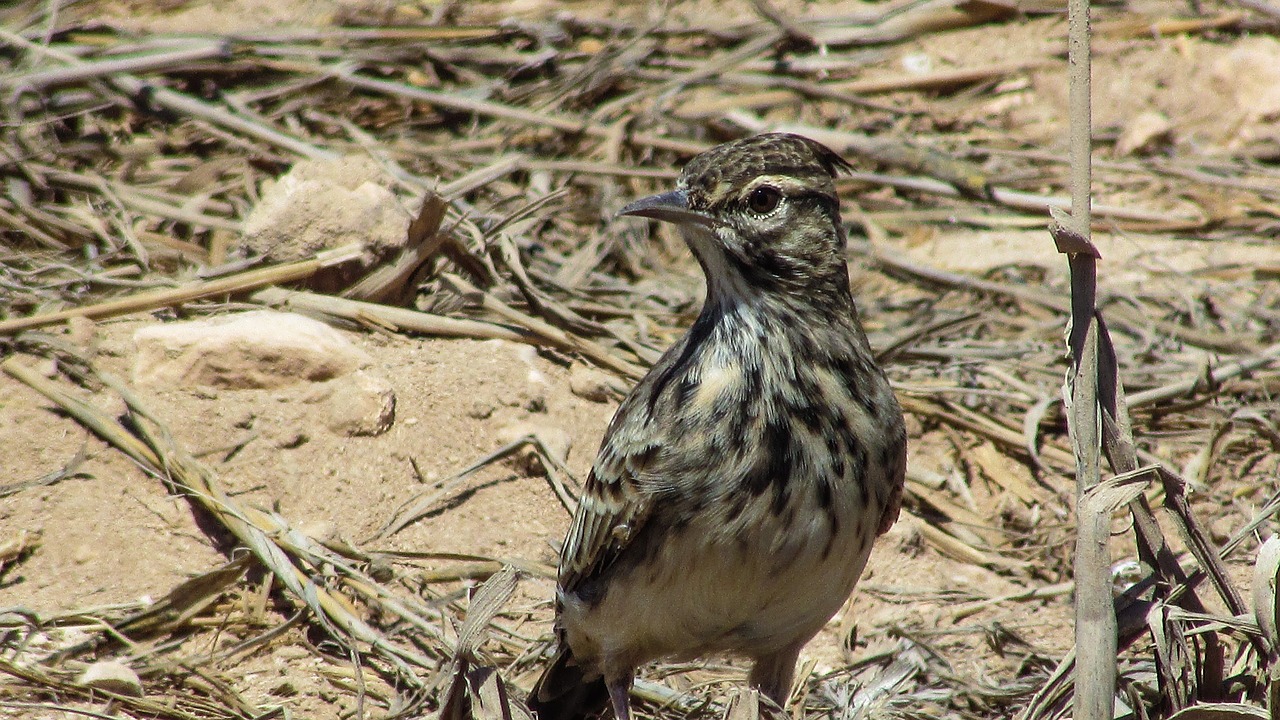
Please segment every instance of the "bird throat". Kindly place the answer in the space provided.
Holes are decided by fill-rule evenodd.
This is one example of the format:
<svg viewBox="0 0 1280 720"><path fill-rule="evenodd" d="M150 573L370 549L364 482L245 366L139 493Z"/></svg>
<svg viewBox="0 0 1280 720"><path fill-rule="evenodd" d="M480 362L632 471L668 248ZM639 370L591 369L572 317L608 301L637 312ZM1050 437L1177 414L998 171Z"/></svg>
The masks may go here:
<svg viewBox="0 0 1280 720"><path fill-rule="evenodd" d="M730 257L729 252L711 230L703 226L683 225L680 229L683 237L704 273L707 292L702 315L725 315L741 309L756 307L782 315L823 316L847 315L856 318L857 314L848 287L848 273L840 272L830 277L813 278L802 288L780 282L771 282L757 273L749 275L743 271L742 259Z"/></svg>

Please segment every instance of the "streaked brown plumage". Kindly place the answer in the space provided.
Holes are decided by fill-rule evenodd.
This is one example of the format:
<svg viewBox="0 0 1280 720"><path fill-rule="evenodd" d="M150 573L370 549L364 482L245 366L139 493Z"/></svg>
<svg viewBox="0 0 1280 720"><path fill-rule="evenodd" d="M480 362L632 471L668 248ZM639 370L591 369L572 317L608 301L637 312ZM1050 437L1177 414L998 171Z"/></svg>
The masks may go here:
<svg viewBox="0 0 1280 720"><path fill-rule="evenodd" d="M618 720L629 720L628 693L636 667L651 660L733 652L755 661L749 680L781 706L787 699L799 651L845 602L862 572L874 539L897 518L905 463L905 434L901 412L884 374L873 359L850 293L834 177L847 163L821 144L792 134L768 134L720 145L690 160L673 191L631 203L620 213L677 223L707 278L705 306L687 334L666 352L618 408L606 434L562 550L557 597L559 652L529 698L542 720L591 717L611 701Z"/></svg>

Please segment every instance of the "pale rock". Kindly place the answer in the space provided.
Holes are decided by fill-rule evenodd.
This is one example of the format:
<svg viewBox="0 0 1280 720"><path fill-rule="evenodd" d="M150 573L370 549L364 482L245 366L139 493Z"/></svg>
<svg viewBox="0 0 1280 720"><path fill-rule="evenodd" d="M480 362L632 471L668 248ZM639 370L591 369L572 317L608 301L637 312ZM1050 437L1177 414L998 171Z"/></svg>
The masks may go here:
<svg viewBox="0 0 1280 720"><path fill-rule="evenodd" d="M1116 143L1115 152L1120 156L1139 154L1149 154L1160 145L1169 143L1172 139L1173 125L1169 118L1160 112L1148 111L1131 118L1123 127Z"/></svg>
<svg viewBox="0 0 1280 720"><path fill-rule="evenodd" d="M933 71L935 64L932 57L924 53L908 53L899 60L903 70L912 75L925 75Z"/></svg>
<svg viewBox="0 0 1280 720"><path fill-rule="evenodd" d="M373 268L399 253L408 244L408 230L412 217L390 188L396 181L369 157L353 156L330 160L304 160L296 164L290 172L277 180L264 183L260 200L245 220L241 242L236 251L237 255L262 256L273 262L288 262L312 258L321 251L357 243L362 249L360 261L323 269L306 280L308 286L322 292L335 292L349 287Z"/></svg>
<svg viewBox="0 0 1280 720"><path fill-rule="evenodd" d="M537 348L530 345L516 344L514 347L516 356L529 367L527 381L532 385L549 385L548 380L544 373L539 369L540 362L538 357Z"/></svg>
<svg viewBox="0 0 1280 720"><path fill-rule="evenodd" d="M72 562L78 565L83 565L91 563L96 558L95 545L90 543L83 543L75 547L72 553Z"/></svg>
<svg viewBox="0 0 1280 720"><path fill-rule="evenodd" d="M340 540L338 525L333 520L312 520L300 523L296 529L305 536L321 544L327 545Z"/></svg>
<svg viewBox="0 0 1280 720"><path fill-rule="evenodd" d="M132 354L133 346L131 341L122 336L108 333L99 339L97 350L98 354L110 357L126 357Z"/></svg>
<svg viewBox="0 0 1280 720"><path fill-rule="evenodd" d="M59 367L58 361L52 357L48 357L38 361L33 368L33 370L46 378L55 378L59 376L61 372Z"/></svg>
<svg viewBox="0 0 1280 720"><path fill-rule="evenodd" d="M136 383L157 387L186 388L205 386L233 389L282 387L302 382L326 381L347 375L371 364L371 359L339 332L320 322L300 315L263 310L205 320L150 326L138 330L133 337L136 350L132 373Z"/></svg>
<svg viewBox="0 0 1280 720"><path fill-rule="evenodd" d="M140 697L144 695L143 687L138 674L126 665L118 661L109 660L96 662L87 667L77 680L77 684L121 695Z"/></svg>
<svg viewBox="0 0 1280 720"><path fill-rule="evenodd" d="M569 374L569 383L571 391L576 395L593 402L602 403L609 401L612 397L621 396L621 390L615 380L607 374L595 368L581 364L573 364Z"/></svg>
<svg viewBox="0 0 1280 720"><path fill-rule="evenodd" d="M482 420L488 419L494 412L497 408L493 402L485 400L475 400L467 411L467 415L473 419Z"/></svg>
<svg viewBox="0 0 1280 720"><path fill-rule="evenodd" d="M394 390L387 380L362 370L349 376L327 383L333 389L324 403L326 425L335 433L348 436L374 436L382 434L390 428L395 421L396 397Z"/></svg>
<svg viewBox="0 0 1280 720"><path fill-rule="evenodd" d="M1236 519L1229 516L1222 516L1209 522L1209 533L1211 541L1218 545L1223 545L1228 541L1238 528Z"/></svg>
<svg viewBox="0 0 1280 720"><path fill-rule="evenodd" d="M1259 36L1246 39L1233 46L1229 52L1215 62L1213 70L1217 80L1225 87L1232 90L1239 107L1252 120L1272 121L1280 117L1280 42L1273 38Z"/></svg>
<svg viewBox="0 0 1280 720"><path fill-rule="evenodd" d="M539 392L535 392L528 395L521 406L526 411L532 413L547 413L548 407L547 396L543 393Z"/></svg>
<svg viewBox="0 0 1280 720"><path fill-rule="evenodd" d="M1235 108L1222 108L1220 122L1233 129L1228 147L1239 148L1256 141L1275 142L1277 122L1280 118L1280 41L1269 37L1256 36L1243 39L1213 63L1213 75L1220 88L1232 96Z"/></svg>
<svg viewBox="0 0 1280 720"><path fill-rule="evenodd" d="M305 431L294 428L279 428L265 434L265 439L273 446L280 449L295 449L309 442L310 437Z"/></svg>
<svg viewBox="0 0 1280 720"><path fill-rule="evenodd" d="M390 250L402 248L407 241L407 230L411 217L388 187L394 181L371 159L361 155L330 160L306 160L298 162L286 175L264 184L261 198L245 221L241 248L276 262L294 261L312 257L319 251L358 242L364 246L371 262L386 256Z"/></svg>

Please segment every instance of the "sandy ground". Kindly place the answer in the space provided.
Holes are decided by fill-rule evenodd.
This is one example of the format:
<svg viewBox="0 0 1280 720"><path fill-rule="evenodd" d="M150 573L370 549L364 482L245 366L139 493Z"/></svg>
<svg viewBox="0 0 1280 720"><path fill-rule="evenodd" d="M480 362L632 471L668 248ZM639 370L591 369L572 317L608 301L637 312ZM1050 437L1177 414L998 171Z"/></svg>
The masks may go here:
<svg viewBox="0 0 1280 720"><path fill-rule="evenodd" d="M328 431L308 397L316 391L306 383L274 390L140 390L183 446L204 459L239 500L272 508L298 527L326 524L344 538L358 541L373 536L402 503L508 442L506 428L531 426L572 441L567 463L578 478L584 477L615 403L586 401L569 390L567 366L505 341L393 339L354 333L349 337L377 360L374 370L389 380L397 395L398 418L389 432L377 437L347 437ZM0 526L39 534L39 547L0 583L0 607L22 607L43 615L154 600L192 574L213 569L225 560L198 525L189 505L73 421L58 414L35 392L7 377L0 380L0 444L6 447L0 477L28 480L58 469L84 448L88 455L75 477L6 498L0 510ZM907 516L880 542L856 596L805 653L820 673L847 661L846 638L887 632L958 633L932 641L960 651L961 672L981 625L997 622L1052 657L1066 649L1069 607L1060 601L1003 607L957 621L949 619L955 601L1015 593L1021 586L988 570L949 560L922 546L915 519ZM527 462L501 462L477 473L457 500L386 540L361 546L367 549L468 554L552 565L569 519L544 479L529 475ZM302 716L333 717L350 697L330 706L323 678L290 661L290 647L253 656L234 683L249 702L285 703ZM97 325L93 338L103 369L128 377L133 332L152 320L131 320ZM512 604L531 607L540 617L525 632L549 633L551 580L529 576ZM87 399L117 411L106 391ZM284 677L293 689L284 699L275 693Z"/></svg>
<svg viewBox="0 0 1280 720"><path fill-rule="evenodd" d="M347 437L326 429L309 383L271 390L140 390L184 447L204 459L237 498L274 509L300 527L321 523L346 539L363 544L403 503L504 444L522 422L569 440L568 468L584 478L617 401L595 402L569 390L570 359L505 342L406 338L348 332L348 337L376 360L372 371L387 380L397 395L397 418L388 433L373 437ZM31 480L61 468L82 450L88 457L75 476L0 499L0 543L24 531L39 536L35 550L0 576L0 608L22 608L43 616L156 599L190 576L225 563L224 549L199 526L189 504L18 382L0 375L0 485ZM904 635L928 642L959 675L997 686L1015 684L1030 657L1058 658L1072 645L1070 595L989 605L977 601L1061 582L1060 569L1000 573L947 557L921 537L923 519L908 514L877 546L859 591L803 655L817 672L847 664ZM1103 37L1098 66L1097 126L1115 133L1139 110L1161 110L1178 121L1177 142L1227 150L1260 132L1256 117L1230 104L1231 97L1253 91L1228 82L1241 62L1275 52L1276 40L1259 36L1226 45L1195 40L1153 46ZM450 503L391 537L362 546L366 549L469 554L552 566L569 519L543 478L519 460L495 463L476 474ZM248 703L264 707L284 705L297 717L340 718L354 710L354 697L296 631L232 667L217 668ZM147 3L96 3L100 17L139 31L224 30L325 24L342 12L431 12L392 4L242 0L233 3L173 2L162 12L146 13ZM1214 268L1250 263L1280 265L1280 258L1255 246L1168 240L1162 244L1111 236L1098 238L1114 267L1117 292L1129 284L1182 282L1186 271L1212 287ZM1031 264L1060 273L1060 262L1041 233L956 231L906 240L894 250L961 272L980 274L1011 264ZM1038 18L1025 23L932 35L891 51L959 65L1004 61L1061 39L1063 24L1059 18ZM1060 77L1045 74L996 98L985 110L992 122L1054 147L1059 141L1065 93ZM142 317L78 328L71 340L93 351L103 367L126 378L131 373L133 332L159 319ZM945 476L958 470L950 434L912 421L912 468ZM511 606L532 612L520 631L537 638L550 635L552 581L533 575L524 578ZM473 22L544 15L560 7L589 13L598 3L485 2L466 17ZM1222 530L1243 524L1251 506L1222 486L1198 501ZM994 525L1002 512L1000 493L980 484L970 500L977 515ZM201 634L183 648L192 656L211 651L222 640ZM118 402L104 392L85 395L89 401L119 412ZM687 260L670 271L683 283L694 273ZM1044 515L1032 522L1066 527L1067 518ZM267 624L282 622L285 609L272 607ZM401 569L409 574L436 566L422 561ZM1013 637L1019 651L1001 654L1002 641ZM706 3L705 12L734 12L718 3ZM1232 572L1245 578L1248 565L1235 564ZM527 689L532 676L510 678ZM1056 394L1056 378L1042 389Z"/></svg>

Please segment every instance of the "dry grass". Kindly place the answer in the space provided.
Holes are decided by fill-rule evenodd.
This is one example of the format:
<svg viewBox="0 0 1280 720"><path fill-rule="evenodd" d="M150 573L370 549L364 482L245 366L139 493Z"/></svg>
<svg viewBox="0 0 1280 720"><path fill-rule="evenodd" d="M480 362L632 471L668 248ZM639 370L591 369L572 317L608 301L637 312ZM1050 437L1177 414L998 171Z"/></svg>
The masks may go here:
<svg viewBox="0 0 1280 720"><path fill-rule="evenodd" d="M38 4L10 12L5 31L0 214L0 331L8 335L4 370L40 391L210 515L238 540L227 566L188 581L152 607L89 609L66 618L0 613L0 707L35 710L92 700L118 717L261 718L274 711L250 706L211 670L189 665L165 641L212 625L240 627L247 639L208 661L225 662L279 636L261 609L274 596L333 642L334 669L356 668L344 682L372 716L521 717L520 692L549 642L509 630L502 605L517 577L494 558L470 557L435 582L490 579L468 602L425 603L398 580L396 566L416 560L317 544L273 514L242 506L220 489L216 474L169 440L163 423L128 390L34 329L79 314L94 318L214 298L299 308L389 332L506 338L581 357L626 379L640 375L697 308L695 293L653 284L655 255L635 227L610 223L618 204L668 182L686 157L722 139L768 129L795 129L830 143L867 168L842 185L866 316L916 429L948 441L969 472L946 478L912 469L908 502L931 549L1007 576L1025 591L957 603L957 620L990 604L1028 602L1070 594L1076 463L1060 399L1037 390L1066 372L1061 339L1071 307L1067 280L1015 265L981 275L951 272L908 259L896 246L957 222L980 228L1043 226L1066 194L1065 167L1017 137L1001 142L965 112L1028 73L1063 69L1054 55L982 67L866 79L877 49L952 25L1029 22L994 4L958 11L927 6L807 22L757 2L758 15L731 26L639 25L569 16L546 24L336 28L324 33L271 31L243 37L126 38L102 29L70 27L41 40ZM1141 564L1114 594L1119 646L1118 693L1131 718L1164 717L1209 700L1263 707L1276 693L1276 540L1263 547L1254 589L1240 588L1222 562L1259 546L1277 508L1277 288L1274 267L1220 267L1215 293L1174 281L1110 291L1103 275L1099 303L1108 324L1094 348L1124 382L1104 401L1103 446L1118 475L1081 501L1105 535L1116 508L1129 503L1132 521L1124 531ZM296 288L255 291L265 283L306 280L324 261L246 270L228 252L261 184L299 158L373 156L398 180L397 193L422 210L410 250L352 300ZM993 651L1022 657L1017 674L984 680L957 674L927 637L901 635L834 673L803 672L793 707L797 716L1059 718L1069 713L1075 657L1043 657L986 627ZM1252 243L1274 232L1280 171L1243 151L1232 157L1155 155L1102 163L1094 188L1129 201L1094 205L1106 232ZM645 712L750 717L752 698L639 683ZM127 653L153 690L145 699L76 685L67 662ZM112 389L130 408L125 425L78 400L69 382L31 372L29 355L53 357L71 382ZM1263 7L1257 13L1164 19L1189 33L1276 29ZM71 625L91 631L93 640L50 653L30 653L25 642L44 628ZM389 523L392 533L465 486L466 473ZM1225 505L1253 519L1215 542L1203 522ZM548 480L567 507L573 504L573 481L543 453ZM29 551L20 540L0 548L0 574ZM1001 499L1001 510L973 505L972 484ZM1106 21L1132 21L1122 9L1105 9ZM407 298L406 308L367 298Z"/></svg>

